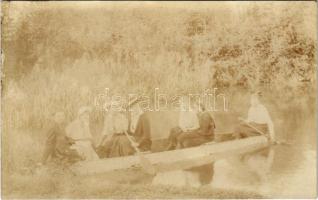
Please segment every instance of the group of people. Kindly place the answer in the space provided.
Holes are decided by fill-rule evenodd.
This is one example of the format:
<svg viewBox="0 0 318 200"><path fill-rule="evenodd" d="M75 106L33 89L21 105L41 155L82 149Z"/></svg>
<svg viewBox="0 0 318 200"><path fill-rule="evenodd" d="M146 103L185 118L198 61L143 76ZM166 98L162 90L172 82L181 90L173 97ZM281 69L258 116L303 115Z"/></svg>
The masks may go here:
<svg viewBox="0 0 318 200"><path fill-rule="evenodd" d="M105 113L104 120L104 126L99 142L93 142L92 134L90 133L89 120L91 109L90 107L81 107L78 112L76 119L66 126L65 121L65 115L62 111L54 114L52 126L49 130L41 163L44 164L50 159L56 161L62 161L68 163L73 163L82 160L94 160L113 157L126 156L136 154L136 147L142 152L150 152L152 147L151 128L151 123L149 113L143 111L137 99L129 104L125 109L129 111L118 111L110 109ZM170 134L168 138L168 142L165 150L171 150L191 147L214 141L216 124L212 116L200 102L190 100L188 96L184 96L180 98L180 108L178 125L170 130ZM272 120L265 106L260 102L257 94L251 95L251 106L248 112L247 120L243 121L235 130L233 134L236 138L240 138L263 134L267 135L272 140L274 140L274 129Z"/></svg>
<svg viewBox="0 0 318 200"><path fill-rule="evenodd" d="M149 115L141 109L138 98L132 102L126 108L129 112L112 109L110 107L115 105L109 105L108 110L104 117L104 127L102 131L100 139L96 143L90 131L89 120L91 108L87 106L79 108L76 119L66 126L65 121L65 113L61 112L57 112L53 117L53 121L50 129L49 129L44 151L41 161L41 164L46 164L48 160L56 161L58 162L73 163L82 160L96 160L102 158L125 156L134 154L137 148L141 151L146 152L151 150L152 141L151 140Z"/></svg>

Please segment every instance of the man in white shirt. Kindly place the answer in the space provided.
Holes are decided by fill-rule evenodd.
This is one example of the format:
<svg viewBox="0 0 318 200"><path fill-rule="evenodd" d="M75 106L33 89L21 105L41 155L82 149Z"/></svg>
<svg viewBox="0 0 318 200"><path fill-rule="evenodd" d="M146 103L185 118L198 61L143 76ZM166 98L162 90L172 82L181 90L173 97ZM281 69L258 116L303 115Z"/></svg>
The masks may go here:
<svg viewBox="0 0 318 200"><path fill-rule="evenodd" d="M271 141L275 141L275 137L274 126L272 120L267 109L266 108L260 101L257 94L253 94L251 97L251 105L248 112L248 116L246 120L243 121L236 129L235 133L237 137L246 137L258 135L263 134L267 135Z"/></svg>
<svg viewBox="0 0 318 200"><path fill-rule="evenodd" d="M191 147L198 146L205 143L210 142L214 140L214 136L215 128L216 128L214 120L210 112L206 111L204 105L199 102L195 102L194 105L196 112L196 116L194 120L195 122L195 126L191 130L186 132L182 134L178 137L178 141L180 145L180 147L185 148ZM198 125L196 124L198 121Z"/></svg>
<svg viewBox="0 0 318 200"><path fill-rule="evenodd" d="M168 140L169 140L169 144L167 148L167 150L172 150L176 148L178 143L178 137L184 134L190 133L192 131L199 129L200 127L197 111L193 110L193 108L190 102L189 96L182 96L180 100L180 108L178 126L170 130L170 134Z"/></svg>

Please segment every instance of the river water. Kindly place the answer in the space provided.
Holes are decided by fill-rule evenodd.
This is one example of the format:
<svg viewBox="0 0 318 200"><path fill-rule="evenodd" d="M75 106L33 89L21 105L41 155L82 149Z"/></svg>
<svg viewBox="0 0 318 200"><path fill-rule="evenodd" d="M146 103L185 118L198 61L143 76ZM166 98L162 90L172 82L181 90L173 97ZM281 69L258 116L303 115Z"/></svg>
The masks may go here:
<svg viewBox="0 0 318 200"><path fill-rule="evenodd" d="M265 157L257 156L249 161L242 163L237 160L237 158L230 158L226 160L220 160L215 163L215 174L211 186L215 188L224 188L236 190L252 191L269 197L286 198L307 198L314 197L316 193L316 153L314 150L304 149L301 150L301 157L295 157L292 155L294 151L299 151L299 149L287 146L278 146L272 148L272 155Z"/></svg>
<svg viewBox="0 0 318 200"><path fill-rule="evenodd" d="M239 191L251 192L274 198L311 198L316 196L316 151L308 149L300 149L296 147L288 146L276 146L271 148L270 153L266 156L254 155L251 157L242 161L239 157L230 157L226 159L216 161L214 164L214 175L211 183L207 186L212 188L210 189L216 188ZM153 180L153 184L158 184L178 186L182 186L201 187L197 172L196 173L180 170L158 174ZM298 152L296 157L294 152Z"/></svg>
<svg viewBox="0 0 318 200"><path fill-rule="evenodd" d="M214 173L212 181L208 187L244 191L249 191L263 195L270 198L311 198L316 196L317 189L316 184L316 129L315 116L301 112L297 115L292 115L284 113L281 117L282 120L276 120L276 130L280 130L277 134L277 139L287 140L292 144L288 145L276 145L272 147L269 154L266 157L257 155L249 159L242 161L239 157L230 157L223 160L219 160L214 163ZM167 185L201 187L197 174L189 171L174 171L165 173L159 174L153 179L153 184L160 184ZM231 127L227 124L235 124L230 120L227 114L224 121L220 115L215 118L220 127ZM231 130L225 129L217 131L221 132L227 132ZM224 124L221 122L227 122Z"/></svg>

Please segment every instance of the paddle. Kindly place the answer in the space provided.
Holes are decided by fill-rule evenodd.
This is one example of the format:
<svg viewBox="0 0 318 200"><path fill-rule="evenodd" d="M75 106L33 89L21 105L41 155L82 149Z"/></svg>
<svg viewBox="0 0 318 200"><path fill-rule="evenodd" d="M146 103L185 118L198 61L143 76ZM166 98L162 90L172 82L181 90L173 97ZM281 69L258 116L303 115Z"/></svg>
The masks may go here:
<svg viewBox="0 0 318 200"><path fill-rule="evenodd" d="M239 120L245 123L246 125L255 130L262 135L266 135L264 136L268 135L266 134L255 127L253 126L245 120L243 118L239 118ZM292 144L285 141L280 141L277 140L273 141L273 144L280 145L292 145Z"/></svg>
<svg viewBox="0 0 318 200"><path fill-rule="evenodd" d="M156 174L156 170L152 164L151 164L149 160L144 157L138 148L135 143L130 137L126 131L124 132L126 136L137 153L138 157L139 157L141 166L145 172L151 175L155 175Z"/></svg>

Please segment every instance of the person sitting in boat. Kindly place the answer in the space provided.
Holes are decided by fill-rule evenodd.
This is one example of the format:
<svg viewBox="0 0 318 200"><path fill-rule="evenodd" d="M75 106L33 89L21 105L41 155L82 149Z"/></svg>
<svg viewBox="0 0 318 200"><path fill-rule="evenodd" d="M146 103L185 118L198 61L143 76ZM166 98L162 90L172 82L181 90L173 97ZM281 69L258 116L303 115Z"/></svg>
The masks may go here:
<svg viewBox="0 0 318 200"><path fill-rule="evenodd" d="M178 137L178 141L180 145L181 148L184 148L198 146L205 143L210 142L214 140L214 131L216 127L215 124L214 120L210 113L206 111L204 105L199 103L200 102L195 102L194 107L195 111L197 111L197 115L199 120L199 128L191 131L185 132L184 132Z"/></svg>
<svg viewBox="0 0 318 200"><path fill-rule="evenodd" d="M169 140L169 144L167 148L167 150L172 150L176 148L179 143L180 136L184 134L188 134L199 129L199 120L196 112L193 108L190 103L190 98L187 96L182 96L180 99L180 108L179 115L178 126L173 128L170 130L170 134L168 140Z"/></svg>
<svg viewBox="0 0 318 200"><path fill-rule="evenodd" d="M72 145L72 148L78 151L81 156L85 158L85 160L95 160L99 159L99 158L95 151L93 147L92 138L92 136L90 132L89 123L89 114L92 108L88 107L81 107L78 112L78 115L76 119L67 126L66 130L67 136L71 138L75 141L74 145Z"/></svg>
<svg viewBox="0 0 318 200"><path fill-rule="evenodd" d="M73 143L74 145L75 141L70 138L66 136L65 127L65 116L64 112L58 112L54 115L52 124L48 132L47 139L45 144L45 148L43 154L40 165L46 164L49 159L51 159L58 162L60 161L66 163L73 163L82 159L81 157L76 150L70 148Z"/></svg>
<svg viewBox="0 0 318 200"><path fill-rule="evenodd" d="M274 126L271 117L268 111L264 105L260 102L259 97L260 93L256 93L251 95L250 103L250 107L248 113L247 119L242 121L235 130L235 137L238 138L243 138L251 136L255 136L265 134L271 141L275 141L275 137Z"/></svg>
<svg viewBox="0 0 318 200"><path fill-rule="evenodd" d="M131 155L135 153L135 151L132 145L128 139L126 134L128 127L128 121L127 116L125 113L117 111L109 110L108 110L105 117L104 124L104 128L102 134L102 139L98 148L97 149L98 154L102 158L116 157L125 156ZM127 136L130 137L132 136Z"/></svg>
<svg viewBox="0 0 318 200"><path fill-rule="evenodd" d="M268 111L264 105L260 101L259 97L261 93L256 93L251 95L250 104L251 104L248 112L248 116L246 120L242 120L242 123L236 128L234 137L239 138L243 138L247 137L260 135L264 135L268 138L270 142L275 142L275 137L274 126L270 115ZM265 148L242 155L241 158L242 161L247 164L251 171L255 172L259 178L261 182L266 183L267 181L274 158L274 151L270 145Z"/></svg>
<svg viewBox="0 0 318 200"><path fill-rule="evenodd" d="M181 98L180 106L182 108L179 115L179 127L174 128L171 130L169 139L170 143L168 149L169 150L175 149L179 144L178 148L185 148L197 146L214 140L214 136L215 124L214 120L210 113L206 111L203 105L196 101L192 107L189 97L185 96ZM209 184L212 180L214 172L214 164L212 163L203 165L186 170L198 175L200 183L203 185ZM187 129L183 127L192 127Z"/></svg>
<svg viewBox="0 0 318 200"><path fill-rule="evenodd" d="M129 134L133 136L136 140L137 144L137 149L138 147L140 151L145 152L150 151L151 149L152 144L151 135L151 131L149 115L148 113L144 112L140 105L140 98L137 98L128 105L129 113L128 118L129 116L129 126L128 130Z"/></svg>

